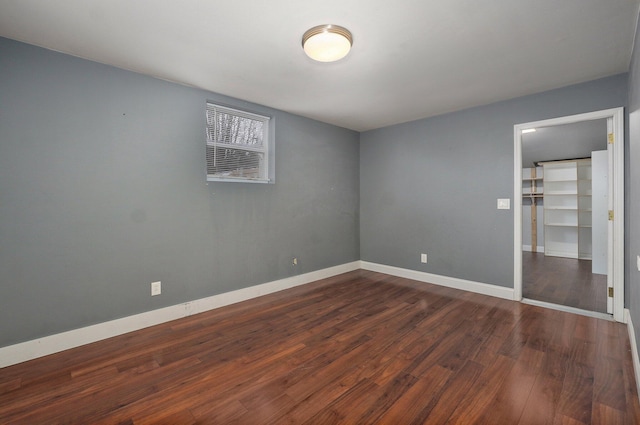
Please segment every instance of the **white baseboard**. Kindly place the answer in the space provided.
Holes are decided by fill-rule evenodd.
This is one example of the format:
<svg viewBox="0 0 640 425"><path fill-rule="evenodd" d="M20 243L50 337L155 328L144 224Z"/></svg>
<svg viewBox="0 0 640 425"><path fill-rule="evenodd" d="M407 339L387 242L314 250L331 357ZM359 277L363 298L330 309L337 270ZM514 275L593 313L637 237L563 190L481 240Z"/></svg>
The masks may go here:
<svg viewBox="0 0 640 425"><path fill-rule="evenodd" d="M531 252L532 252L532 246L530 245L523 245L522 247L522 251ZM537 246L535 252L542 253L544 253L544 246Z"/></svg>
<svg viewBox="0 0 640 425"><path fill-rule="evenodd" d="M564 305L551 303L532 299L522 298L522 303L545 308L555 310L576 314L589 317L596 318L609 321L615 321L612 315L610 314L586 310Z"/></svg>
<svg viewBox="0 0 640 425"><path fill-rule="evenodd" d="M627 323L629 337L634 370L637 389L638 390L639 398L640 400L640 359L638 351L637 343L635 335L634 326L628 309L625 309L624 312L625 323Z"/></svg>
<svg viewBox="0 0 640 425"><path fill-rule="evenodd" d="M510 300L514 300L514 289L478 282L438 275L380 264L361 261L361 268L391 275L434 284L481 294Z"/></svg>
<svg viewBox="0 0 640 425"><path fill-rule="evenodd" d="M126 333L217 308L298 286L359 269L361 261L353 262L287 278L179 304L81 328L0 348L0 368L8 366L69 349Z"/></svg>

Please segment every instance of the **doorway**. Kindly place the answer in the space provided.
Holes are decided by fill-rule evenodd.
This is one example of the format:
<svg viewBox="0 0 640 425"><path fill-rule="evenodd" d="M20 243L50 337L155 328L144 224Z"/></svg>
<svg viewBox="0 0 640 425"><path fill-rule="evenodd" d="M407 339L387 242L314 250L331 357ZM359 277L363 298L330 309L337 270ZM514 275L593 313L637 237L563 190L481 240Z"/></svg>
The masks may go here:
<svg viewBox="0 0 640 425"><path fill-rule="evenodd" d="M587 309L623 322L624 294L624 176L623 107L609 110L514 125L514 299L528 302L583 313ZM599 172L605 173L604 201L597 196L601 206L592 210L591 199L592 151L596 173L593 183L594 190L602 181ZM578 136L590 132L594 133L594 137ZM609 211L613 212L612 220L608 220ZM549 178L543 179L545 168Z"/></svg>
<svg viewBox="0 0 640 425"><path fill-rule="evenodd" d="M599 313L611 314L607 301L608 282L607 275L607 237L608 183L607 119L600 119L531 129L522 135L522 160L523 174L522 215L523 225L522 232L523 298L548 303Z"/></svg>

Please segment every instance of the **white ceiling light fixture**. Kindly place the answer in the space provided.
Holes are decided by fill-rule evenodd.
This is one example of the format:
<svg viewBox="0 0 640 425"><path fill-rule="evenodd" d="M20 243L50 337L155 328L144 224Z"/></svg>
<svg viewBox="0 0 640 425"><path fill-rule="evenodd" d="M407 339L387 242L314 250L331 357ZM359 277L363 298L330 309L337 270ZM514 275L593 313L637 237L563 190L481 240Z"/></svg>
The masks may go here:
<svg viewBox="0 0 640 425"><path fill-rule="evenodd" d="M305 32L302 38L302 46L306 54L311 58L317 61L324 62L331 62L339 60L346 56L349 52L353 43L352 33L342 26L330 25L320 25L312 28Z"/></svg>

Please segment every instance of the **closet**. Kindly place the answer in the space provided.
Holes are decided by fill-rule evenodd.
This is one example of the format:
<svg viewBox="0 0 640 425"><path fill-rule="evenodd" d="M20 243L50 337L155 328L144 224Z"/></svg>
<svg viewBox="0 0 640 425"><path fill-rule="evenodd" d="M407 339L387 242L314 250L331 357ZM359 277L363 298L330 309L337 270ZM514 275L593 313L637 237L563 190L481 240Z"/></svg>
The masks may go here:
<svg viewBox="0 0 640 425"><path fill-rule="evenodd" d="M545 255L591 260L592 255L591 214L592 209L591 200L592 195L591 174L591 158L584 159L544 162L540 164L543 168L544 204L544 221Z"/></svg>
<svg viewBox="0 0 640 425"><path fill-rule="evenodd" d="M531 251L544 250L544 255L589 260L594 260L593 273L601 273L606 267L606 263L607 183L607 151L594 151L590 158L538 162L536 168L523 168L522 195L530 208L522 215L530 221L530 226L526 227L526 237L530 235ZM538 226L538 220L542 220L542 226Z"/></svg>

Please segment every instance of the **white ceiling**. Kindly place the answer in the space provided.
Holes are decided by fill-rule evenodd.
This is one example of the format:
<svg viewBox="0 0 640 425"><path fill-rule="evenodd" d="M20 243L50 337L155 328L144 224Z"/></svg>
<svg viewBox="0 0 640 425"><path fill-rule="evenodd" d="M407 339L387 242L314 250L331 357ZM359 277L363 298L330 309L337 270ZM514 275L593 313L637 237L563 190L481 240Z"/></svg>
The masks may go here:
<svg viewBox="0 0 640 425"><path fill-rule="evenodd" d="M607 119L602 119L594 120L548 127L539 127L535 133L522 134L522 163L525 168L531 167L537 162L591 157L591 151L607 150Z"/></svg>
<svg viewBox="0 0 640 425"><path fill-rule="evenodd" d="M239 98L355 130L362 131L525 95L628 71L640 0L397 0L334 0L312 1L276 0L0 0L0 36L25 42L129 70ZM310 27L327 23L345 26L353 32L354 46L347 58L335 63L317 63L306 57L301 47L301 35Z"/></svg>

